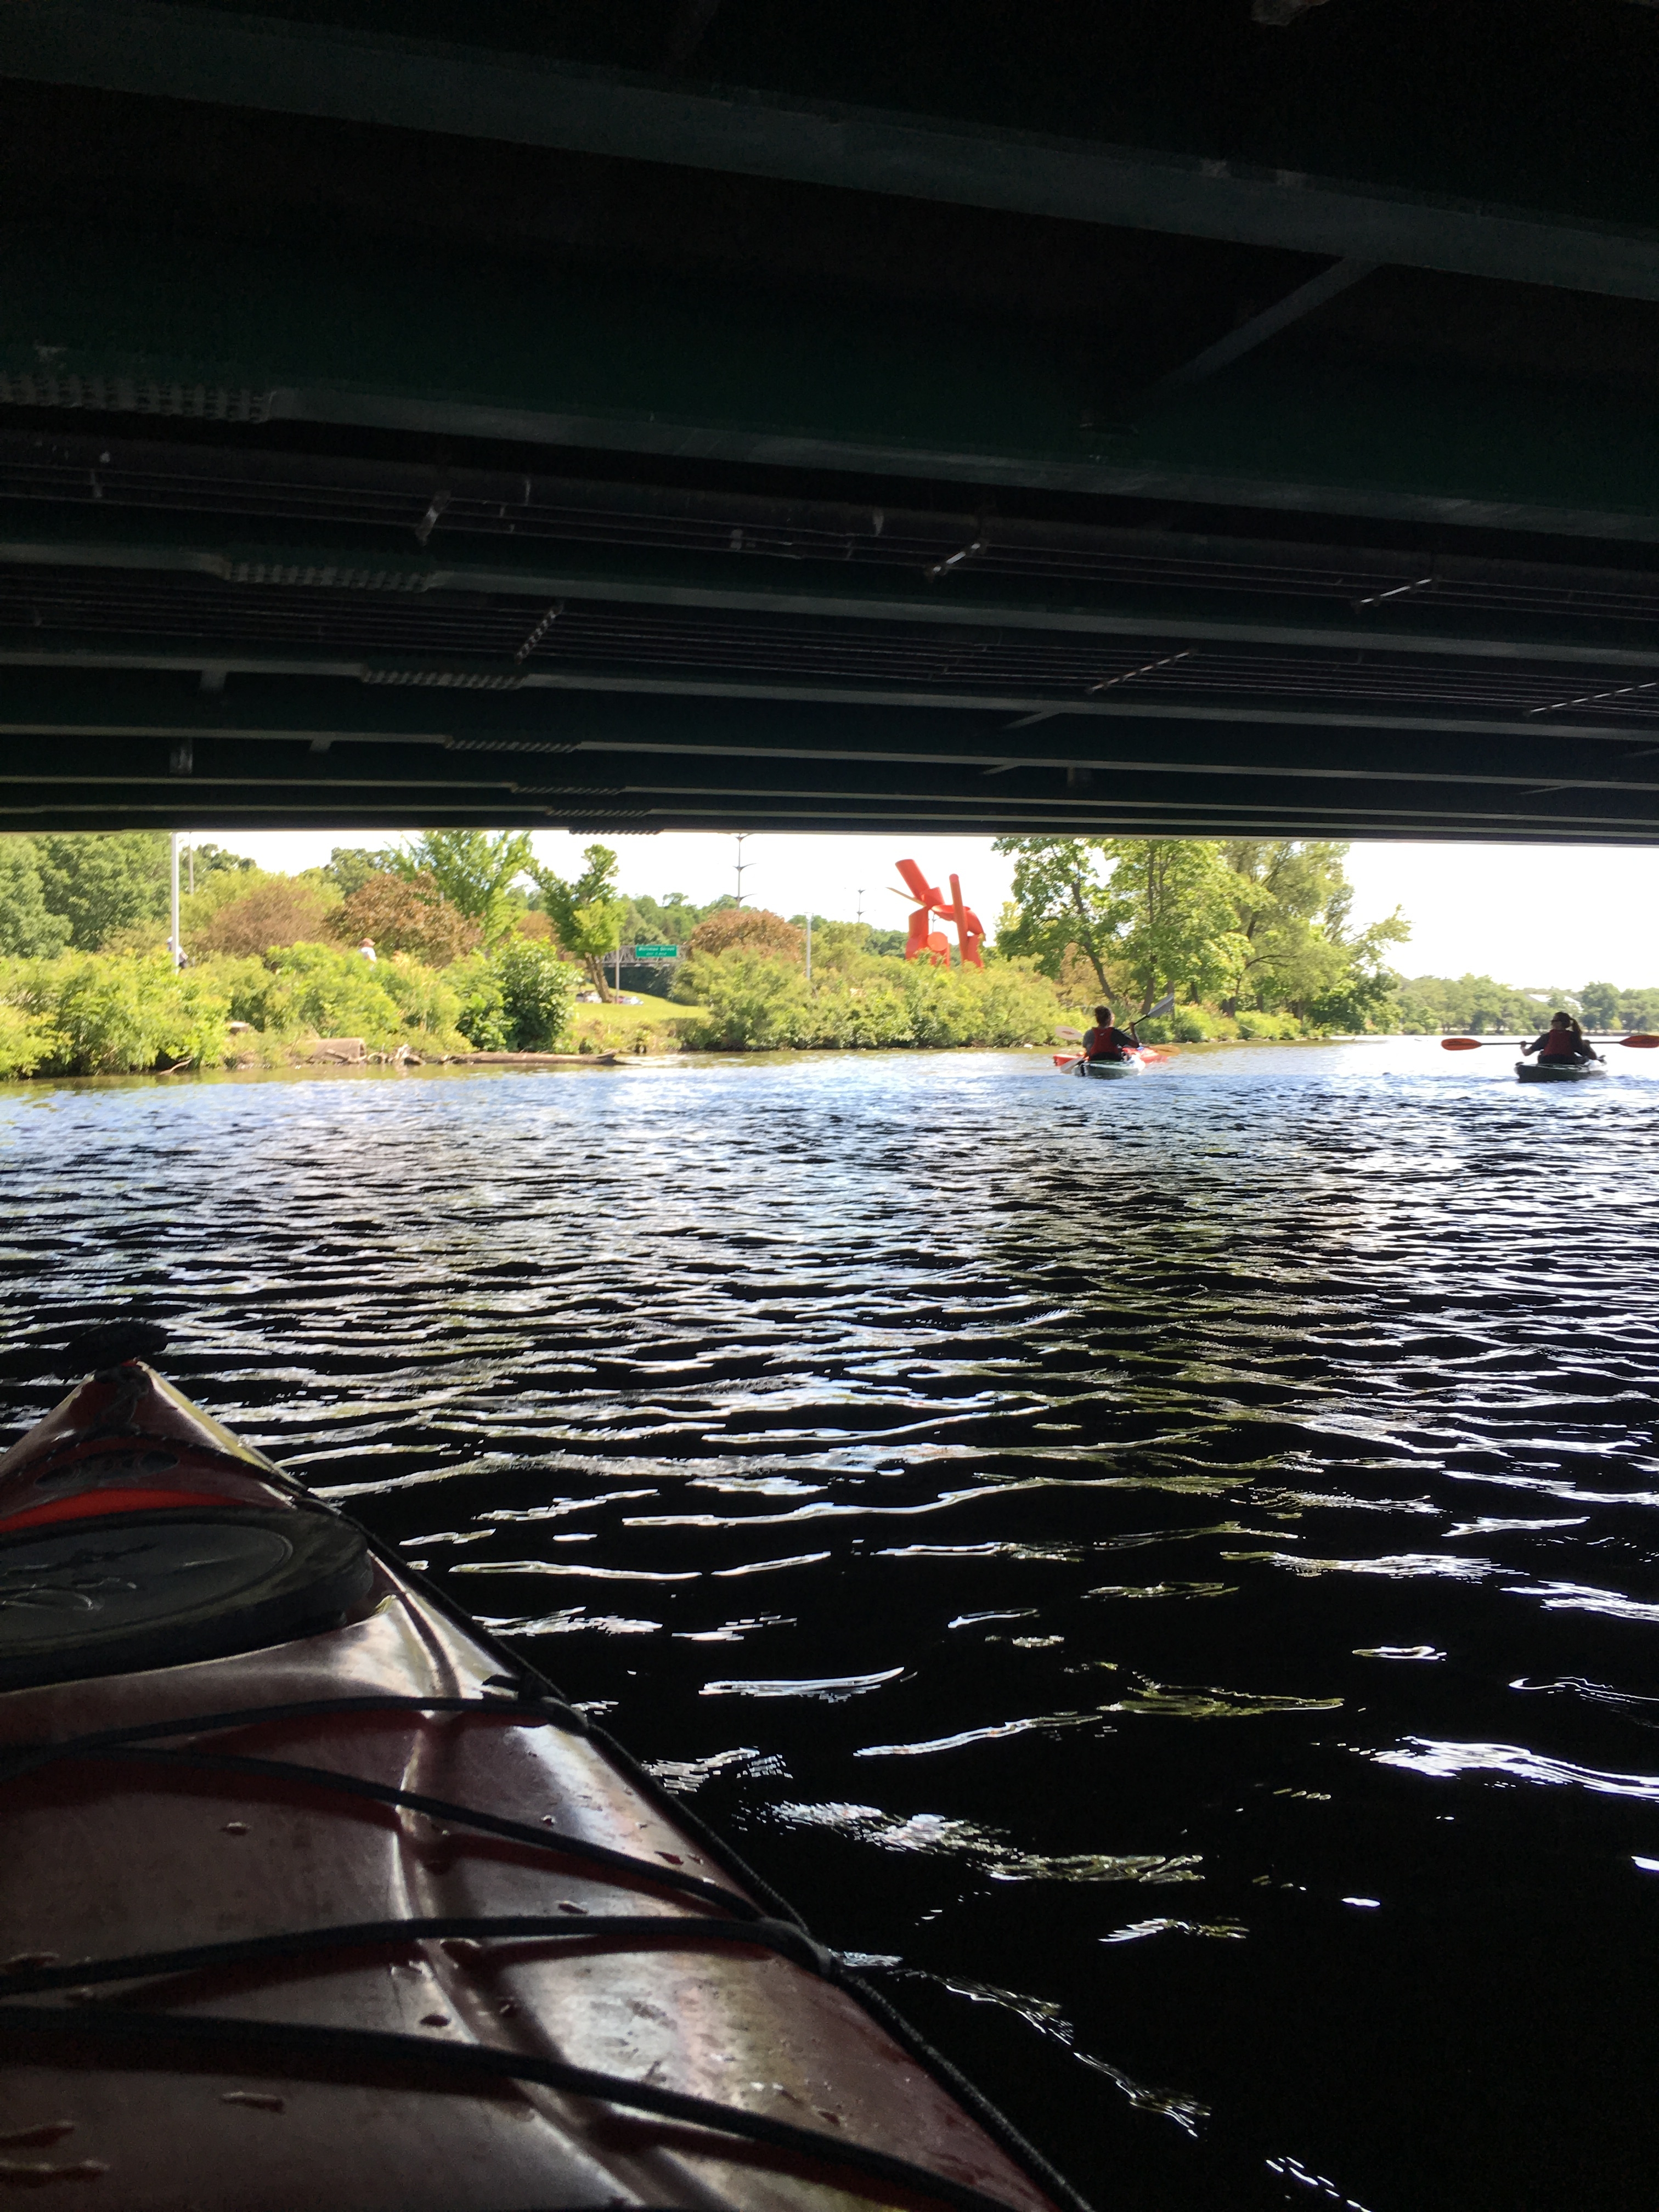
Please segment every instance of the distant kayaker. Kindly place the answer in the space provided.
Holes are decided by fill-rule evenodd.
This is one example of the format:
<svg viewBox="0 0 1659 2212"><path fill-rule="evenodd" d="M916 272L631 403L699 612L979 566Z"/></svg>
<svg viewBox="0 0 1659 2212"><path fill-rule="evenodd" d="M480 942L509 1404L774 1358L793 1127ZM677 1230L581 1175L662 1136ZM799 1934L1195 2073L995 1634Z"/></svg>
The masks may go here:
<svg viewBox="0 0 1659 2212"><path fill-rule="evenodd" d="M1104 1005L1095 1008L1096 1025L1085 1033L1083 1042L1085 1056L1091 1060L1115 1060L1141 1050L1133 1022L1127 1031L1114 1025L1113 1009Z"/></svg>
<svg viewBox="0 0 1659 2212"><path fill-rule="evenodd" d="M1577 1020L1566 1012L1556 1012L1547 1030L1536 1039L1520 1047L1523 1054L1539 1054L1540 1063L1594 1061L1601 1058L1586 1038Z"/></svg>

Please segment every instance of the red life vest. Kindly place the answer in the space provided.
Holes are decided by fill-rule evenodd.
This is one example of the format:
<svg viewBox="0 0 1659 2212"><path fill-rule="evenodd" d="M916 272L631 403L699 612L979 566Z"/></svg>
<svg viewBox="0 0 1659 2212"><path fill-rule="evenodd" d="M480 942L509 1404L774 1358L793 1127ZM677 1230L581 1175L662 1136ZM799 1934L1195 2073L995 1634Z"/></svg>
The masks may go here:
<svg viewBox="0 0 1659 2212"><path fill-rule="evenodd" d="M1084 1040L1085 1053L1090 1058L1118 1057L1137 1049L1134 1039L1115 1026L1104 1027L1095 1025L1086 1034Z"/></svg>
<svg viewBox="0 0 1659 2212"><path fill-rule="evenodd" d="M1545 1034L1539 1054L1540 1060L1559 1060L1576 1058L1579 1047L1572 1030L1553 1029Z"/></svg>

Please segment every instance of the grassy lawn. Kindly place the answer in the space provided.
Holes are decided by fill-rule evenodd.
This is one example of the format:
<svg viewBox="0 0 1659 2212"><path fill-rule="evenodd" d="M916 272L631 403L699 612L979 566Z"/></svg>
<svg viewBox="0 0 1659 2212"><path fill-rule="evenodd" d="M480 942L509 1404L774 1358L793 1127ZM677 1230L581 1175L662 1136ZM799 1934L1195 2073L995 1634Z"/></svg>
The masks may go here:
<svg viewBox="0 0 1659 2212"><path fill-rule="evenodd" d="M638 1006L579 1004L574 1007L571 1023L560 1046L564 1050L671 1053L682 1049L682 1034L702 1010L660 999L647 998Z"/></svg>

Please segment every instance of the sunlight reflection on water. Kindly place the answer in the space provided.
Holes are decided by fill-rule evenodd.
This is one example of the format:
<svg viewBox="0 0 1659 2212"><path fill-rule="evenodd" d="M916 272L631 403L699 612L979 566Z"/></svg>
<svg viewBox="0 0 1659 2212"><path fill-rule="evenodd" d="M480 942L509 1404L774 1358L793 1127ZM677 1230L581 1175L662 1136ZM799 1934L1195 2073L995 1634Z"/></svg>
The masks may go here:
<svg viewBox="0 0 1659 2212"><path fill-rule="evenodd" d="M463 1603L540 1646L549 1670L797 1898L823 1938L884 1960L896 1998L1077 2177L1114 2208L1358 2202L1374 2212L1648 2201L1654 2029L1644 1960L1659 1920L1659 1704L1654 1698L1659 1071L1633 1053L1595 1085L1519 1086L1509 1054L1386 1042L1190 1052L1131 1085L1079 1085L1029 1054L806 1056L546 1076L467 1073L15 1087L0 1095L11 1407L20 1423L50 1401L33 1349L137 1296L175 1327L169 1371L208 1407L447 1577ZM1125 1911L1123 1884L1180 1885L1180 1919Z"/></svg>

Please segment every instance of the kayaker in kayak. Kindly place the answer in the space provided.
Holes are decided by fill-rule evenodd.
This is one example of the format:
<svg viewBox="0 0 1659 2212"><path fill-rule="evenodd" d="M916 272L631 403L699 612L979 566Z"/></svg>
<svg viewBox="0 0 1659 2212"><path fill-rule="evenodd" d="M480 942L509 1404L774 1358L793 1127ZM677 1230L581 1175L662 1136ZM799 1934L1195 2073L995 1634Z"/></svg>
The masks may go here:
<svg viewBox="0 0 1659 2212"><path fill-rule="evenodd" d="M1584 1036L1579 1022L1566 1012L1556 1012L1549 1028L1536 1039L1520 1047L1524 1056L1537 1053L1541 1065L1566 1062L1577 1063L1598 1060L1601 1058Z"/></svg>
<svg viewBox="0 0 1659 2212"><path fill-rule="evenodd" d="M1086 1032L1083 1040L1085 1056L1090 1060L1120 1060L1141 1049L1133 1022L1127 1030L1115 1027L1112 1008L1100 1005L1095 1008L1096 1025Z"/></svg>

